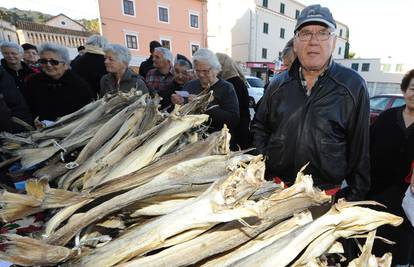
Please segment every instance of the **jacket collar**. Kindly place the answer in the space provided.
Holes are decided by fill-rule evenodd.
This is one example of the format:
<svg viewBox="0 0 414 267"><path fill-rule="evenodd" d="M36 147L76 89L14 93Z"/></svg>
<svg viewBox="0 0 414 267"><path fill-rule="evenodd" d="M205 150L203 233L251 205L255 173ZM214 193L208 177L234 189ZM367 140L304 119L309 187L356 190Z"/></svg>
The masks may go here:
<svg viewBox="0 0 414 267"><path fill-rule="evenodd" d="M133 75L132 71L127 67L127 68L122 77L120 81L120 83L125 82L123 81L127 81L131 79L132 79L132 75ZM117 81L116 80L114 75L112 74L110 75L111 83L112 81L115 85Z"/></svg>
<svg viewBox="0 0 414 267"><path fill-rule="evenodd" d="M29 66L24 62L22 60L21 63L22 69L19 69L18 72L24 71L26 72L30 70ZM14 71L15 73L15 70L11 69L7 64L7 63L4 58L2 59L1 60L1 65L8 71Z"/></svg>

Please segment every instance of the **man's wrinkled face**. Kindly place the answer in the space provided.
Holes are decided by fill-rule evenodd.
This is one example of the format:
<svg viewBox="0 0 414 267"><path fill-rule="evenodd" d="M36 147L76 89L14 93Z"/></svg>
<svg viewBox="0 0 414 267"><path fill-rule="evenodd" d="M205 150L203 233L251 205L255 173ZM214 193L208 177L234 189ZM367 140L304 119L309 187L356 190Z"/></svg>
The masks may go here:
<svg viewBox="0 0 414 267"><path fill-rule="evenodd" d="M174 67L174 79L177 84L182 85L183 85L188 82L192 78L191 74L191 70L186 66L184 66L176 64Z"/></svg>
<svg viewBox="0 0 414 267"><path fill-rule="evenodd" d="M24 53L23 58L26 63L32 64L36 63L39 58L37 51L34 49L28 49L24 51Z"/></svg>
<svg viewBox="0 0 414 267"><path fill-rule="evenodd" d="M165 60L163 53L156 50L155 50L153 54L153 63L154 67L158 69L162 69L168 66L169 66L169 62L166 58Z"/></svg>
<svg viewBox="0 0 414 267"><path fill-rule="evenodd" d="M1 49L2 54L4 58L7 63L13 65L17 64L21 61L22 57L22 55L20 54L18 49L7 47L5 47Z"/></svg>
<svg viewBox="0 0 414 267"><path fill-rule="evenodd" d="M327 65L328 61L332 54L334 50L336 42L336 37L331 32L329 28L319 25L308 25L303 27L300 31L295 34L294 43L294 50L303 68L308 71L321 71ZM303 40L308 39L310 40Z"/></svg>

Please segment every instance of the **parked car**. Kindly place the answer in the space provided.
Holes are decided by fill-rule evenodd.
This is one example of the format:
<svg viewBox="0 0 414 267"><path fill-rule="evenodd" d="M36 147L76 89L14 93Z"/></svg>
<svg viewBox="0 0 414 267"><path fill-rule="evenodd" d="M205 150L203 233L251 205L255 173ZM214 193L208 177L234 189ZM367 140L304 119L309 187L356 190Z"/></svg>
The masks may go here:
<svg viewBox="0 0 414 267"><path fill-rule="evenodd" d="M405 104L404 98L402 94L379 94L381 95L377 95L370 98L370 121L371 125L374 122L381 112L393 107L397 107L401 106Z"/></svg>
<svg viewBox="0 0 414 267"><path fill-rule="evenodd" d="M249 106L250 108L254 108L257 103L263 95L264 93L264 82L259 78L252 76L245 76L248 84L249 102Z"/></svg>

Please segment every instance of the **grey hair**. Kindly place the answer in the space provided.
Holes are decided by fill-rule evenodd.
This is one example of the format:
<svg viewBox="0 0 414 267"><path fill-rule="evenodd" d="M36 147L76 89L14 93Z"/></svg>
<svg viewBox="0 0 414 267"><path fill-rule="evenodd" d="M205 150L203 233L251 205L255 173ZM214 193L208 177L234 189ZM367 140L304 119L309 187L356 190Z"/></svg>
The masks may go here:
<svg viewBox="0 0 414 267"><path fill-rule="evenodd" d="M109 44L104 48L104 52L106 53L110 52L114 53L117 59L118 60L125 63L128 66L131 60L131 54L129 50L129 49L122 45L118 44Z"/></svg>
<svg viewBox="0 0 414 267"><path fill-rule="evenodd" d="M192 67L189 61L182 59L177 59L175 63L175 65L177 65L185 67L188 69L192 69Z"/></svg>
<svg viewBox="0 0 414 267"><path fill-rule="evenodd" d="M204 62L210 65L215 71L220 72L222 68L220 63L215 53L208 49L204 48L200 48L194 53L193 57L193 61L194 65L197 61L202 62Z"/></svg>
<svg viewBox="0 0 414 267"><path fill-rule="evenodd" d="M10 48L18 50L19 54L22 56L24 53L24 51L22 47L16 43L12 42L5 41L0 44L0 49L2 50L4 48Z"/></svg>
<svg viewBox="0 0 414 267"><path fill-rule="evenodd" d="M60 57L66 64L70 64L70 60L69 53L66 47L62 46L58 44L52 43L45 43L39 46L39 53L40 57L44 52L51 52L55 53L60 56Z"/></svg>
<svg viewBox="0 0 414 267"><path fill-rule="evenodd" d="M172 54L170 50L164 47L157 47L153 50L156 51L157 51L163 54L163 56L166 60L170 61L171 65L175 64L174 63L173 55Z"/></svg>
<svg viewBox="0 0 414 267"><path fill-rule="evenodd" d="M287 56L291 53L294 53L293 48L293 38L291 38L286 44L283 50L282 49L281 57L282 59Z"/></svg>
<svg viewBox="0 0 414 267"><path fill-rule="evenodd" d="M108 42L106 38L102 36L95 34L94 34L87 39L85 44L101 48L103 49L104 48L108 45Z"/></svg>

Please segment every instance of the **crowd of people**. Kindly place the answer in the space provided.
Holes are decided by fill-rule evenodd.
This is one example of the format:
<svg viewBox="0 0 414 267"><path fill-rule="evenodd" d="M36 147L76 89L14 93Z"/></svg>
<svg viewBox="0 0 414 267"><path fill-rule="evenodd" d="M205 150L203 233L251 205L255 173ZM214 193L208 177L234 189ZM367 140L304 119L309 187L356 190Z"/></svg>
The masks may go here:
<svg viewBox="0 0 414 267"><path fill-rule="evenodd" d="M316 4L303 9L298 17L293 38L287 43L282 55L285 70L275 76L268 86L262 99L258 104L254 119L250 121L249 101L246 80L237 63L227 55L203 48L195 52L191 60L182 55L176 55L156 41L150 42L150 57L141 64L138 75L129 68L131 54L125 46L117 44L109 44L104 37L95 35L88 39L79 56L70 62L67 49L58 45L47 43L38 47L28 44L21 46L7 41L0 46L3 57L0 69L0 130L16 132L31 128L37 120L47 124L106 94L121 91L127 92L132 88L143 92L161 96L160 110L171 112L173 105L181 105L190 102L197 94L212 91L214 98L205 111L209 116L208 132L218 131L226 124L232 134L231 149L255 148L255 152L265 155L266 161L266 177L270 179L280 179L287 185L292 184L299 169L308 164L305 172L312 175L316 186L335 196L335 199L344 198L349 201L375 200L387 206L387 210L404 218L404 224L398 227L384 228L377 233L397 243L393 246L375 240L374 252L379 256L386 252L393 252L393 266L409 266L414 250L414 230L400 204L407 191L414 194L414 69L406 74L401 84L401 90L407 105L385 111L370 128L369 121L369 97L365 81L358 73L335 62L332 58L336 40L336 23L329 9Z"/></svg>

